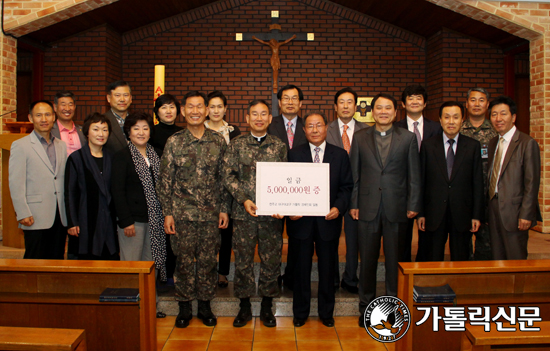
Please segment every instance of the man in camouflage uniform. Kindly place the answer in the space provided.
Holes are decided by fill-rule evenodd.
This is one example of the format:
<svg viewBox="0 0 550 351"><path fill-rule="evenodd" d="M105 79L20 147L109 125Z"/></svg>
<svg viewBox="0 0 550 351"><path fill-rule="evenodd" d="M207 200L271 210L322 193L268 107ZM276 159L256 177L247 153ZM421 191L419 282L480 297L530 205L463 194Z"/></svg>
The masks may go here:
<svg viewBox="0 0 550 351"><path fill-rule="evenodd" d="M272 119L269 106L264 100L254 100L249 105L246 118L251 130L251 134L244 134L232 140L224 157L225 164L223 182L226 188L234 198L232 212L232 217L234 221L233 248L235 256L235 279L234 286L235 296L240 298L240 310L233 323L234 327L244 327L252 317L250 297L254 295L256 290L254 273L253 269L255 248L258 242L258 251L261 261L258 293L262 297L260 317L266 327L276 327L276 320L272 312L272 300L279 295L279 288L277 280L280 272L282 241L282 220L266 216L260 216L256 215L257 208L254 202L256 198L256 162L287 162L287 150L285 144L278 138L267 134L267 129Z"/></svg>
<svg viewBox="0 0 550 351"><path fill-rule="evenodd" d="M204 127L204 121L208 113L208 103L206 95L197 91L193 91L186 94L182 100L181 112L187 123L187 129L178 132L168 139L161 161L159 180L156 188L158 197L162 206L165 219L164 227L167 234L174 234L171 238L171 244L177 257L175 277L176 298L179 302L180 311L176 319L176 327L184 328L188 326L192 317L191 300L198 298L198 316L206 326L216 326L217 320L210 309L210 302L215 296L215 288L217 279L216 264L216 256L220 246L219 228L227 228L230 196L221 183L222 160L227 147L224 137ZM196 272L194 263L196 259Z"/></svg>
<svg viewBox="0 0 550 351"><path fill-rule="evenodd" d="M488 187L487 181L488 175L488 145L490 140L498 135L492 126L489 120L486 119L490 96L486 89L477 87L469 90L467 95L466 108L468 112L469 119L463 123L460 133L479 141L481 145L482 161L484 180L484 193L486 198ZM492 259L489 230L487 220L488 220L487 211L487 204L485 204L485 216L478 231L476 232L475 251L473 259L478 260L488 260Z"/></svg>

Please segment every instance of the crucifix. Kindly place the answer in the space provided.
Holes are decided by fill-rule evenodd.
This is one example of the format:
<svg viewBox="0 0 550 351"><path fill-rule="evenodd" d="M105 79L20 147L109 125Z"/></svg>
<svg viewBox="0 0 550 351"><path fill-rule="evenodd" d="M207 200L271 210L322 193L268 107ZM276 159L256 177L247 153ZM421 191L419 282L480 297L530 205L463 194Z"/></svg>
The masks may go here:
<svg viewBox="0 0 550 351"><path fill-rule="evenodd" d="M271 33L236 33L236 41L250 41L255 40L262 44L270 47L272 54L270 62L273 71L272 92L272 115L278 115L278 105L276 96L278 88L278 74L281 67L280 60L280 48L292 41L314 41L314 33L298 33L294 34L290 33L284 33L280 32L281 27L279 24L279 11L271 11L272 24L269 27Z"/></svg>

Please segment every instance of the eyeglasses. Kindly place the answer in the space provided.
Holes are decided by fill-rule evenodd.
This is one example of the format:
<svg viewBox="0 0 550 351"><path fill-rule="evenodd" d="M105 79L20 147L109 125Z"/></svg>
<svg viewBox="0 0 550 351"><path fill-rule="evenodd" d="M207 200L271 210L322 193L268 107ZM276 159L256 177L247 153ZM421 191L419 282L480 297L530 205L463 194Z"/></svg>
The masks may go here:
<svg viewBox="0 0 550 351"><path fill-rule="evenodd" d="M283 96L281 100L286 103L290 102L292 99L292 102L297 102L299 101L299 97L297 96L295 96L291 98L287 96Z"/></svg>
<svg viewBox="0 0 550 351"><path fill-rule="evenodd" d="M306 126L306 129L311 130L315 129L315 128L319 130L324 128L327 126L325 125L320 124L312 125L314 124L310 124Z"/></svg>

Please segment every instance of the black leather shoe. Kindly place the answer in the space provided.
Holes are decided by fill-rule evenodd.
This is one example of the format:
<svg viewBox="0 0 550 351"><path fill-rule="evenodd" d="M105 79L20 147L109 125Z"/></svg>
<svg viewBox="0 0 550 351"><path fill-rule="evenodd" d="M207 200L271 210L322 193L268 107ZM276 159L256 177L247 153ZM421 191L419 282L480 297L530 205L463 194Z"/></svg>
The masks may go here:
<svg viewBox="0 0 550 351"><path fill-rule="evenodd" d="M192 314L191 305L190 301L180 301L179 304L179 313L176 318L175 325L176 327L181 328L186 328L189 324L189 323L192 318Z"/></svg>
<svg viewBox="0 0 550 351"><path fill-rule="evenodd" d="M359 318L359 327L364 328L365 328L365 324L364 317L362 314Z"/></svg>
<svg viewBox="0 0 550 351"><path fill-rule="evenodd" d="M358 294L358 287L356 287L349 285L342 280L341 285L341 287L350 293L354 294Z"/></svg>
<svg viewBox="0 0 550 351"><path fill-rule="evenodd" d="M167 315L163 312L159 311L156 314L156 318L165 318L166 316Z"/></svg>
<svg viewBox="0 0 550 351"><path fill-rule="evenodd" d="M235 318L233 324L234 327L242 327L246 326L247 322L252 320L252 315L251 308L241 307L239 312L237 316Z"/></svg>
<svg viewBox="0 0 550 351"><path fill-rule="evenodd" d="M321 318L322 324L326 326L327 327L334 327L335 322L334 318L330 317L332 318Z"/></svg>
<svg viewBox="0 0 550 351"><path fill-rule="evenodd" d="M210 301L200 301L199 299L198 304L198 310L197 317L202 320L204 325L209 326L214 326L217 324L217 320L216 316L212 313L210 305Z"/></svg>
<svg viewBox="0 0 550 351"><path fill-rule="evenodd" d="M293 323L294 327L303 327L301 326L305 325L307 319L302 319L294 317L293 319Z"/></svg>
<svg viewBox="0 0 550 351"><path fill-rule="evenodd" d="M265 308L260 310L260 319L266 327L276 327L276 319L273 313L272 312L271 308Z"/></svg>

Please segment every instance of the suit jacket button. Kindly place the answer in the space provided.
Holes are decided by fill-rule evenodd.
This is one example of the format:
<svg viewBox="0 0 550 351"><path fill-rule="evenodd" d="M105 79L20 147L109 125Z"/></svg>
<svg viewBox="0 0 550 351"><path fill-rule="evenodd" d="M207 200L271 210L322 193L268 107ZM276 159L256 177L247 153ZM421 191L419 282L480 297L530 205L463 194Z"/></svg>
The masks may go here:
<svg viewBox="0 0 550 351"><path fill-rule="evenodd" d="M446 200L442 201L445 203L448 201Z"/></svg>
<svg viewBox="0 0 550 351"><path fill-rule="evenodd" d="M380 191L383 189L379 188L379 192Z"/></svg>
<svg viewBox="0 0 550 351"><path fill-rule="evenodd" d="M54 177L54 181L55 180L58 178Z"/></svg>
<svg viewBox="0 0 550 351"><path fill-rule="evenodd" d="M447 187L450 189L451 189L451 186Z"/></svg>

